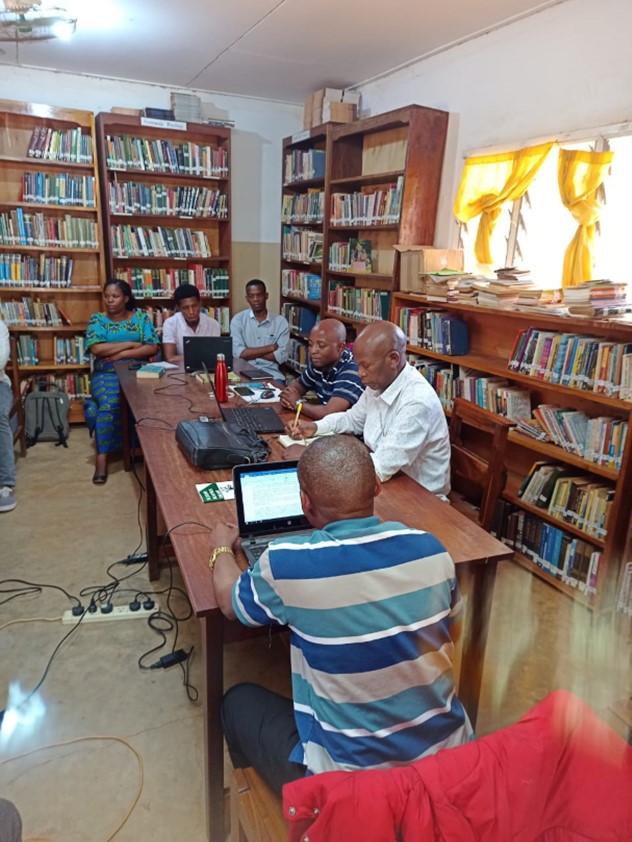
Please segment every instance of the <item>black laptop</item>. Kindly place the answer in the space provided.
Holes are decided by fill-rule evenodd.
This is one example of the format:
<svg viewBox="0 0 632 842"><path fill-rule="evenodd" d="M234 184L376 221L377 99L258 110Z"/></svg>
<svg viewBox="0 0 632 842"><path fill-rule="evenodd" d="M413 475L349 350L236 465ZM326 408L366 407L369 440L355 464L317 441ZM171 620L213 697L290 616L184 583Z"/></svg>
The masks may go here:
<svg viewBox="0 0 632 842"><path fill-rule="evenodd" d="M251 404L241 407L228 407L224 408L218 400L210 374L206 364L202 361L202 369L206 372L212 395L217 405L223 421L239 429L255 433L283 433L285 429L284 423L274 409L269 406L260 406Z"/></svg>
<svg viewBox="0 0 632 842"><path fill-rule="evenodd" d="M273 539L299 533L309 533L313 529L302 510L297 470L298 461L283 461L243 465L233 467L233 480L241 546L250 564L254 564Z"/></svg>
<svg viewBox="0 0 632 842"><path fill-rule="evenodd" d="M208 337L192 337L186 336L183 338L184 366L186 373L192 373L203 370L204 364L211 373L215 371L217 356L220 353L224 354L228 371L232 369L232 341L230 336Z"/></svg>

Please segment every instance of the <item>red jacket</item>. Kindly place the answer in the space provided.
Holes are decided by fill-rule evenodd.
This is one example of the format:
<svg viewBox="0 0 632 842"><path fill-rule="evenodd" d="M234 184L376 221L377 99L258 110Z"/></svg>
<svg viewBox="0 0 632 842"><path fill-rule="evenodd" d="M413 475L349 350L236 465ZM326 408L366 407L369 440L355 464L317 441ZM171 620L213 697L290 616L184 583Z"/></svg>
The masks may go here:
<svg viewBox="0 0 632 842"><path fill-rule="evenodd" d="M438 840L461 842L533 842L625 842L632 840L632 749L580 699L565 691L554 692L513 725L465 745L443 751L407 766L379 770L323 773L287 784L283 789L284 815L290 823L290 842L387 842L428 842Z"/></svg>

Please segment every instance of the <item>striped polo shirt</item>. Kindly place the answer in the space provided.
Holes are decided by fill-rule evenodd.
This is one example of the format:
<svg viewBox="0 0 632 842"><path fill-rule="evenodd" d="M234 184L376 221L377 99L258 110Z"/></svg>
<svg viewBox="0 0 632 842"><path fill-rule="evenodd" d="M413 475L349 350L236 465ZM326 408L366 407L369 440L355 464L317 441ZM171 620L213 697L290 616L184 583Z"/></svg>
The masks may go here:
<svg viewBox="0 0 632 842"><path fill-rule="evenodd" d="M358 373L358 368L350 349L344 349L339 359L334 366L326 370L322 370L315 368L310 359L304 372L300 375L299 382L307 391L315 390L321 404L327 404L332 397L341 398L349 402L351 407L355 404L364 391L364 387Z"/></svg>
<svg viewBox="0 0 632 842"><path fill-rule="evenodd" d="M233 588L233 605L238 619L246 625L287 624L291 632L291 655L294 711L300 740L289 759L305 765L310 773L403 765L444 748L462 744L472 737L471 725L455 692L452 662L454 651L449 626L460 611L461 601L452 560L446 550L432 535L392 522L383 523L376 517L336 521L310 535L276 539L253 568L243 572Z"/></svg>

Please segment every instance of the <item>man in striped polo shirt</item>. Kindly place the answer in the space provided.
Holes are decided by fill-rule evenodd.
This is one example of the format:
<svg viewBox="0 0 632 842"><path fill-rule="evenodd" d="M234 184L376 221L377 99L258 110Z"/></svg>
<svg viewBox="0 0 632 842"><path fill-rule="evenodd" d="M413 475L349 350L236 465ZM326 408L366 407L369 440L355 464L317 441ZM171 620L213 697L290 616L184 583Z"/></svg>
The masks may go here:
<svg viewBox="0 0 632 842"><path fill-rule="evenodd" d="M253 568L241 572L232 553L238 530L230 524L219 524L214 531L216 563L212 575L221 612L249 626L286 625L290 628L293 701L253 684L238 684L225 694L222 713L227 744L235 767L253 766L278 793L284 784L307 773L399 766L471 739L472 729L455 691L452 660L461 602L452 558L432 535L394 522L383 523L374 514L374 499L381 489L370 455L360 442L349 436L324 437L309 446L301 458L298 469L303 509L315 531L309 535L276 539Z"/></svg>
<svg viewBox="0 0 632 842"><path fill-rule="evenodd" d="M309 358L306 370L289 386L285 388L281 394L281 403L287 409L294 409L298 400L310 390L315 391L319 400L318 404L305 403L302 408L302 413L305 417L316 420L335 412L343 412L356 403L364 390L353 355L346 347L346 329L340 321L333 319L326 319L317 323L311 331L309 338Z"/></svg>

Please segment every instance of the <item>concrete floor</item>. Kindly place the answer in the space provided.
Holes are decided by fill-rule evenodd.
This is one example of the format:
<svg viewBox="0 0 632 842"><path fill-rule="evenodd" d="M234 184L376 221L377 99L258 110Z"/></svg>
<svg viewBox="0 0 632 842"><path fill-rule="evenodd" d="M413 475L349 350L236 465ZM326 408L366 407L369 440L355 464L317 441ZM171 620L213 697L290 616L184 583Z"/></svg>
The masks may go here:
<svg viewBox="0 0 632 842"><path fill-rule="evenodd" d="M43 712L17 727L11 736L0 735L0 795L15 801L24 819L24 834L65 842L94 842L109 839L130 810L142 782L139 800L116 838L120 842L199 842L205 838L201 707L187 699L181 667L145 672L138 669L138 657L159 643L159 636L141 619L80 625L61 647L38 694ZM139 487L132 474L124 474L121 462L113 464L106 486L92 486L93 448L84 427L74 427L67 450L42 442L18 462L18 508L0 516L0 629L1 634L0 691L4 697L12 681L28 692L40 680L54 649L71 627L56 621L9 622L37 618L59 618L72 604L62 593L49 589L12 599L8 577L61 586L72 593L109 582L107 567L137 549L142 541L139 519ZM512 563L501 563L497 579L477 733L483 735L511 723L554 688L562 687L575 692L606 717L609 703L632 692L628 631L616 635L610 623L592 624L586 611ZM278 641L265 638L226 647L226 686L238 680L259 681L281 691L289 688L287 655ZM138 590L155 592L154 598L164 608L169 577L165 569L159 582L150 586L142 569L119 587L132 589L114 599L116 605L126 604ZM193 619L180 623L178 646L197 647L190 674L191 684L201 686L198 623ZM171 603L180 616L186 614L186 603L178 596ZM120 577L135 569L118 565L111 571ZM147 658L155 661L166 649ZM175 569L174 584L181 584Z"/></svg>

